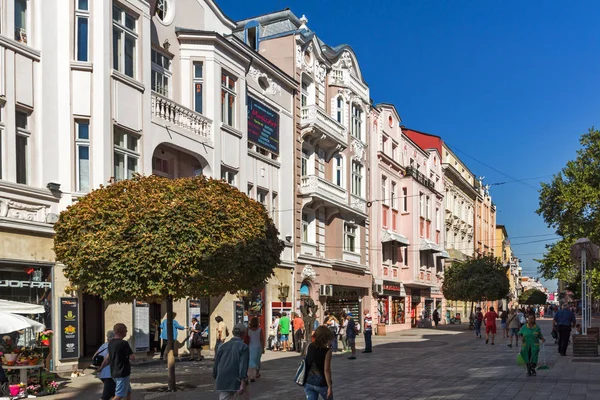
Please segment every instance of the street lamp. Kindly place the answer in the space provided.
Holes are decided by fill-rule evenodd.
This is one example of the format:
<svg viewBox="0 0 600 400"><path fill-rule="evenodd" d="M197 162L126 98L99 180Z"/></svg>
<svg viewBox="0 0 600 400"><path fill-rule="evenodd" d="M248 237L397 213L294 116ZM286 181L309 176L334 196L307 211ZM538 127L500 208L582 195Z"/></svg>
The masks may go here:
<svg viewBox="0 0 600 400"><path fill-rule="evenodd" d="M290 287L287 285L280 284L278 288L279 290L279 297L282 302L285 302L289 295L289 291Z"/></svg>
<svg viewBox="0 0 600 400"><path fill-rule="evenodd" d="M586 238L579 238L571 248L571 257L574 263L575 264L580 263L581 273L581 289L582 311L582 334L587 335L587 328L591 327L591 274L587 275L587 266L588 260L591 264L600 258L600 247Z"/></svg>

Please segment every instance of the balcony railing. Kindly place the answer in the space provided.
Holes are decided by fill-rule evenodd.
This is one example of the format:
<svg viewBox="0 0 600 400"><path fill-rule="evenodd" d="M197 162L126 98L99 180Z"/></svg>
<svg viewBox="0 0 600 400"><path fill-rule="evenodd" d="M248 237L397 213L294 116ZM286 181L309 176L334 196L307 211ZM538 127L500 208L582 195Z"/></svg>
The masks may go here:
<svg viewBox="0 0 600 400"><path fill-rule="evenodd" d="M351 207L363 213L366 213L366 200L363 199L352 194L351 199Z"/></svg>
<svg viewBox="0 0 600 400"><path fill-rule="evenodd" d="M422 173L413 167L407 167L406 170L406 174L407 176L411 176L418 182L431 190L436 191L435 182L428 178Z"/></svg>
<svg viewBox="0 0 600 400"><path fill-rule="evenodd" d="M301 126L303 127L312 126L316 128L320 131L332 137L336 141L346 144L348 139L345 127L340 124L319 107L315 105L312 105L301 108Z"/></svg>
<svg viewBox="0 0 600 400"><path fill-rule="evenodd" d="M301 177L300 193L304 195L318 194L328 199L338 202L347 203L347 194L346 190L322 178L315 175Z"/></svg>
<svg viewBox="0 0 600 400"><path fill-rule="evenodd" d="M196 135L209 139L211 138L211 131L212 121L204 116L173 101L155 92L152 92L151 103L152 111L152 115L176 126L189 131Z"/></svg>

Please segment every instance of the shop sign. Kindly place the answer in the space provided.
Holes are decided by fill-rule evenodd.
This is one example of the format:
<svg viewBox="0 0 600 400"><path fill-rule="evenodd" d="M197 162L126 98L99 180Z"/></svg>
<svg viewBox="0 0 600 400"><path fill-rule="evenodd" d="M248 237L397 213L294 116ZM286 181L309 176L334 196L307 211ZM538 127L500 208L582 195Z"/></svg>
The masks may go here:
<svg viewBox="0 0 600 400"><path fill-rule="evenodd" d="M60 297L60 336L61 340L60 355L60 360L79 358L79 335L78 312L78 299L69 297Z"/></svg>
<svg viewBox="0 0 600 400"><path fill-rule="evenodd" d="M42 282L28 281L6 280L0 280L0 287L21 288L36 288L51 289L51 282Z"/></svg>
<svg viewBox="0 0 600 400"><path fill-rule="evenodd" d="M137 300L135 300L133 304L134 308L134 334L135 352L144 352L149 350L150 346L150 326L149 303Z"/></svg>
<svg viewBox="0 0 600 400"><path fill-rule="evenodd" d="M279 154L279 114L275 111L254 99L248 96L247 101L248 117L247 115L248 129L248 140L276 154Z"/></svg>
<svg viewBox="0 0 600 400"><path fill-rule="evenodd" d="M201 300L197 299L188 299L188 321L191 321L192 318L196 318L199 322L200 321L201 313Z"/></svg>
<svg viewBox="0 0 600 400"><path fill-rule="evenodd" d="M234 304L234 324L243 324L244 322L244 303L241 301L235 301Z"/></svg>
<svg viewBox="0 0 600 400"><path fill-rule="evenodd" d="M382 287L384 296L385 295L396 296L400 296L401 290L401 284L397 282L389 281L385 281L384 279Z"/></svg>

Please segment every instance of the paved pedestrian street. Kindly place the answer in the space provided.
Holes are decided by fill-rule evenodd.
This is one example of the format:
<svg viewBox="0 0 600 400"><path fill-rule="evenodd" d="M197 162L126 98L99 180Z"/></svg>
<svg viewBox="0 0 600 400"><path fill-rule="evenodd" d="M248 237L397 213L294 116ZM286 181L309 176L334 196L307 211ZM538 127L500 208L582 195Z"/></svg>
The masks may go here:
<svg viewBox="0 0 600 400"><path fill-rule="evenodd" d="M545 353L550 369L538 371L537 377L527 377L525 369L516 365L517 348L508 348L501 334L497 336L495 345L485 345L485 339L475 339L473 331L466 330L466 325L444 327L437 331L430 329L416 329L374 338L374 349L372 354L357 353L357 360L348 360L346 354L335 355L332 363L334 399L393 399L397 400L454 399L577 400L600 399L600 363L588 360L573 362L571 346L567 357L561 357L550 335L551 321L545 320L540 323L548 341ZM212 359L197 363L183 362L177 363L177 381L185 390L174 393L166 393L155 390L166 385L167 377L166 365L142 366L134 367L132 374L133 399L218 399L211 374ZM291 353L275 353L267 351L263 359L262 377L251 385L251 399L303 399L303 389L292 382L300 357ZM99 381L88 375L73 380L55 399L98 399L102 388ZM544 356L540 353L540 365Z"/></svg>

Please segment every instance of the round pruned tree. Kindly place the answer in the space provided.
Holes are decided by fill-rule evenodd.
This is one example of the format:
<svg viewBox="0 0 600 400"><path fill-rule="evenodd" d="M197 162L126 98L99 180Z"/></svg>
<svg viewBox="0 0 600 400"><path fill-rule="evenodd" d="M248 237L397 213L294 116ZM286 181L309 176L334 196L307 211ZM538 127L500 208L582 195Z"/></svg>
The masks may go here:
<svg viewBox="0 0 600 400"><path fill-rule="evenodd" d="M279 232L263 206L225 182L204 177L169 179L156 176L143 177L138 175L132 179L120 181L93 191L62 212L55 226L54 248L57 260L64 264L65 276L82 291L113 302L131 302L135 299L158 302L166 300L168 342L169 390L175 390L175 364L173 348L173 301L190 296L215 296L240 290L248 290L265 283L279 263L284 244L278 237Z"/></svg>
<svg viewBox="0 0 600 400"><path fill-rule="evenodd" d="M537 289L530 289L525 291L520 295L518 299L520 304L533 305L542 305L546 304L547 300L547 294Z"/></svg>

